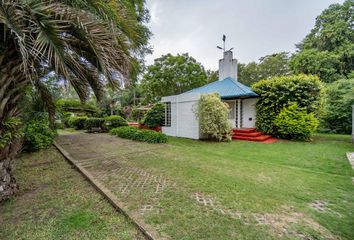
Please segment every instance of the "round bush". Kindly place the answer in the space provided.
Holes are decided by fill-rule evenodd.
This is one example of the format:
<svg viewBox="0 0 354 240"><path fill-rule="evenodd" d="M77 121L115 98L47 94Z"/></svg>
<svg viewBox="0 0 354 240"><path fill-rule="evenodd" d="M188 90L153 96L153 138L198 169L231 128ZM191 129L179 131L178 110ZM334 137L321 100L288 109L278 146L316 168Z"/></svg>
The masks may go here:
<svg viewBox="0 0 354 240"><path fill-rule="evenodd" d="M105 126L108 130L119 127L124 126L128 126L128 122L122 117L117 115L113 115L111 116L105 117L105 123L104 121Z"/></svg>
<svg viewBox="0 0 354 240"><path fill-rule="evenodd" d="M310 140L311 137L315 132L318 126L318 120L315 118L313 113L308 114L305 109L300 108L295 102L282 110L276 118L274 122L275 126L280 137L288 139L301 140Z"/></svg>
<svg viewBox="0 0 354 240"><path fill-rule="evenodd" d="M155 128L162 125L164 121L165 108L163 103L156 103L152 108L147 111L143 120L143 123L150 128Z"/></svg>
<svg viewBox="0 0 354 240"><path fill-rule="evenodd" d="M26 125L24 133L24 139L25 149L28 151L36 151L45 148L49 146L53 143L55 138L57 135L56 131L54 131L49 128L49 124L47 120L32 120Z"/></svg>

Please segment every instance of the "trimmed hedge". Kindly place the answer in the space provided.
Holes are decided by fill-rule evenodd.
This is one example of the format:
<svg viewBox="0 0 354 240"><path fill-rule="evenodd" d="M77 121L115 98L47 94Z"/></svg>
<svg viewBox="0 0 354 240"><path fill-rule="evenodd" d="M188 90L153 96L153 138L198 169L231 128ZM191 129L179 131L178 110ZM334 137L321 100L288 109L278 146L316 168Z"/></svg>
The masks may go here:
<svg viewBox="0 0 354 240"><path fill-rule="evenodd" d="M110 132L111 135L114 135L123 138L139 141L151 143L166 143L168 139L166 135L162 133L151 130L141 130L135 127L127 126L123 127L121 127L112 129Z"/></svg>
<svg viewBox="0 0 354 240"><path fill-rule="evenodd" d="M85 123L87 119L87 117L77 117L73 116L75 117L69 117L68 121L68 125L71 127L75 128L77 130L81 130L85 128Z"/></svg>
<svg viewBox="0 0 354 240"><path fill-rule="evenodd" d="M297 105L308 113L315 113L316 116L320 109L322 84L318 77L313 75L298 74L300 75L292 75L288 76L274 77L268 80L263 80L252 85L253 90L260 95L256 106L257 112L257 117L256 126L258 130L273 135L278 136L277 128L274 122L276 118L283 109L293 103L297 103Z"/></svg>
<svg viewBox="0 0 354 240"><path fill-rule="evenodd" d="M117 115L114 115L106 117L104 119L105 128L109 129L108 130L119 127L124 126L128 126L128 122L122 117Z"/></svg>
<svg viewBox="0 0 354 240"><path fill-rule="evenodd" d="M278 133L281 137L286 139L303 140L305 141L310 140L311 137L315 132L318 126L318 120L315 118L313 113L308 114L304 109L299 108L297 104L294 103L284 108L276 118L274 122Z"/></svg>
<svg viewBox="0 0 354 240"><path fill-rule="evenodd" d="M103 130L104 121L106 121L102 118L87 118L85 122L85 129L87 130L91 130L93 128L101 128Z"/></svg>

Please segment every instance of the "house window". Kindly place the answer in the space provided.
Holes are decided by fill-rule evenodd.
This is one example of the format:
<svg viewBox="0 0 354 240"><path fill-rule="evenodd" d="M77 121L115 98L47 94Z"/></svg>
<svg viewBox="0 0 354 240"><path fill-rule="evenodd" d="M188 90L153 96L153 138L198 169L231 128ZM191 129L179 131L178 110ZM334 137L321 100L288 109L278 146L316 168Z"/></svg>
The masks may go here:
<svg viewBox="0 0 354 240"><path fill-rule="evenodd" d="M228 114L228 119L234 119L235 117L235 102L227 102L228 106L229 106L229 110L230 110Z"/></svg>
<svg viewBox="0 0 354 240"><path fill-rule="evenodd" d="M171 127L171 102L166 102L165 105L165 111L164 122L164 126L169 127Z"/></svg>

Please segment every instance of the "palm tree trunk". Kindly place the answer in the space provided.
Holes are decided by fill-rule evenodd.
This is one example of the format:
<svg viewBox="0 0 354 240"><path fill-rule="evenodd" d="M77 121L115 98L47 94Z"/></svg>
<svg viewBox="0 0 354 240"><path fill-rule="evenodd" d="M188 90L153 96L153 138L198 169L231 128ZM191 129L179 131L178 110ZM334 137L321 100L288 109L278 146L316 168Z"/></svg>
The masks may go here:
<svg viewBox="0 0 354 240"><path fill-rule="evenodd" d="M18 129L7 130L4 123L11 118L17 118L21 115L19 105L25 93L25 89L30 82L24 77L19 58L16 53L16 51L11 50L0 56L0 133L0 137L2 141L2 147L0 147L0 202L8 198L16 192L17 188L16 180L13 174L13 163L22 145L22 141L15 133L19 131ZM6 136L12 136L7 138Z"/></svg>

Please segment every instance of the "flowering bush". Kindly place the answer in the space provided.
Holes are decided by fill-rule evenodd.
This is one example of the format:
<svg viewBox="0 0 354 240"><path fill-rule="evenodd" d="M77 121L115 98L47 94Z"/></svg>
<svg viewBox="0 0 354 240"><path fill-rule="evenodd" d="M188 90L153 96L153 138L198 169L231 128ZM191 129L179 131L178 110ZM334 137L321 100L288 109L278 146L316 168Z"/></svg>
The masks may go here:
<svg viewBox="0 0 354 240"><path fill-rule="evenodd" d="M197 115L199 119L201 132L206 135L210 139L216 139L220 141L227 141L231 140L231 136L232 136L231 132L232 128L228 120L228 116L229 110L227 104L222 102L218 94L214 93L215 94L202 94L198 104L197 111Z"/></svg>

